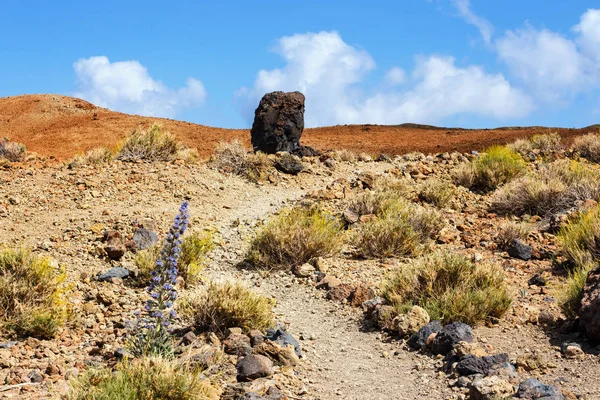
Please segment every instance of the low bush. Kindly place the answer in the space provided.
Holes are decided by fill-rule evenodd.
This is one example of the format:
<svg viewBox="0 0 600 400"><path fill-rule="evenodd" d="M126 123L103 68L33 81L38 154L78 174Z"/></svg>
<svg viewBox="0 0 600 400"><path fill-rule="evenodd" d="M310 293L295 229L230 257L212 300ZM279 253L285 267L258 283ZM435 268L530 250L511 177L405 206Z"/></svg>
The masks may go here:
<svg viewBox="0 0 600 400"><path fill-rule="evenodd" d="M5 159L11 162L24 161L26 154L26 146L20 143L10 141L6 138L0 138L0 160Z"/></svg>
<svg viewBox="0 0 600 400"><path fill-rule="evenodd" d="M446 323L457 321L472 324L492 318L500 318L510 307L512 300L504 280L504 273L501 268L492 264L475 264L464 256L447 252L436 252L414 260L393 272L382 288L383 297L400 313L404 313L414 305L418 305L426 309L432 319L438 319Z"/></svg>
<svg viewBox="0 0 600 400"><path fill-rule="evenodd" d="M570 269L567 281L561 289L559 297L561 307L567 316L574 317L579 308L583 289L587 275L591 270L597 266L600 255L600 207L595 207L577 215L574 219L568 222L559 232L557 238L562 253L566 258Z"/></svg>
<svg viewBox="0 0 600 400"><path fill-rule="evenodd" d="M251 242L248 254L248 260L258 268L269 269L287 269L308 262L311 258L332 256L338 253L343 245L342 224L340 219L328 214L317 208L298 207L285 210L273 218L262 228Z"/></svg>
<svg viewBox="0 0 600 400"><path fill-rule="evenodd" d="M448 206L450 202L456 195L456 187L450 183L436 178L430 178L421 183L418 188L418 196L420 200L434 205L439 208L442 208Z"/></svg>
<svg viewBox="0 0 600 400"><path fill-rule="evenodd" d="M116 399L129 400L148 400L152 399L175 400L218 400L220 396L219 392L207 379L202 377L200 373L189 366L175 360L168 360L158 357L129 360L120 363L116 371L109 368L95 369L90 369L74 382L69 398L73 400L112 400Z"/></svg>
<svg viewBox="0 0 600 400"><path fill-rule="evenodd" d="M102 146L89 150L85 153L81 155L77 155L70 161L69 166L74 167L81 165L97 165L109 162L115 158L115 152L106 146Z"/></svg>
<svg viewBox="0 0 600 400"><path fill-rule="evenodd" d="M186 284L193 284L199 281L201 271L207 260L207 256L214 248L214 238L212 232L208 231L193 231L184 235L180 255L178 262L178 273L184 280ZM146 284L151 277L150 272L155 269L157 260L158 260L162 246L156 245L144 250L138 251L134 258L134 263L138 269L138 279L142 284Z"/></svg>
<svg viewBox="0 0 600 400"><path fill-rule="evenodd" d="M229 282L219 283L210 282L206 287L198 287L181 299L179 306L179 313L181 317L194 324L195 327L203 331L208 331L223 334L227 328L236 327L242 328L246 332L253 329L263 330L273 325L273 302L267 298L260 296L241 284Z"/></svg>
<svg viewBox="0 0 600 400"><path fill-rule="evenodd" d="M574 140L572 148L581 157L593 162L600 162L600 135L596 134L588 134L583 136L579 137Z"/></svg>
<svg viewBox="0 0 600 400"><path fill-rule="evenodd" d="M529 234L531 230L530 226L526 224L512 221L507 221L500 226L500 229L496 236L496 242L501 249L507 249L511 242L515 240L524 240Z"/></svg>
<svg viewBox="0 0 600 400"><path fill-rule="evenodd" d="M456 183L475 190L488 191L496 189L499 186L508 182L515 177L521 174L525 169L525 165L520 155L513 150L502 146L492 146L486 150L486 152L476 159L471 162L469 166L460 165L452 175Z"/></svg>
<svg viewBox="0 0 600 400"><path fill-rule="evenodd" d="M135 161L139 160L150 161L171 161L182 157L181 152L188 152L186 147L179 143L171 133L164 131L160 125L156 124L147 129L136 129L123 141L116 156L117 159L125 161Z"/></svg>
<svg viewBox="0 0 600 400"><path fill-rule="evenodd" d="M64 284L66 274L64 270L60 270L53 266L50 259L36 256L29 251L23 249L1 248L0 254L0 326L3 331L21 336L31 336L37 338L46 339L53 338L66 321L68 310L65 294L67 288Z"/></svg>
<svg viewBox="0 0 600 400"><path fill-rule="evenodd" d="M558 150L562 149L561 141L561 137L557 132L552 132L547 134L537 134L528 139L520 139L507 146L509 148L524 156L529 156L527 155L536 149L540 154L545 155Z"/></svg>
<svg viewBox="0 0 600 400"><path fill-rule="evenodd" d="M537 172L517 178L497 191L491 198L491 210L498 213L519 215L526 214L545 215L551 213L558 212L572 207L578 200L597 199L600 194L600 186L597 182L600 178L600 172L576 161L563 160L541 166Z"/></svg>
<svg viewBox="0 0 600 400"><path fill-rule="evenodd" d="M215 149L215 153L211 160L211 164L220 171L225 173L229 173L242 176L253 182L257 182L264 181L268 178L269 172L273 170L273 161L265 154L260 152L256 153L248 153L244 146L237 140L230 142L220 142Z"/></svg>
<svg viewBox="0 0 600 400"><path fill-rule="evenodd" d="M333 151L331 155L333 159L337 161L348 162L356 162L358 158L356 154L354 152L344 149L341 150Z"/></svg>
<svg viewBox="0 0 600 400"><path fill-rule="evenodd" d="M432 211L411 203L403 199L391 197L384 201L374 213L376 217L362 223L356 228L355 237L355 243L358 254L364 257L382 258L396 256L404 256L418 253L430 237L441 228L441 220L439 214Z"/></svg>

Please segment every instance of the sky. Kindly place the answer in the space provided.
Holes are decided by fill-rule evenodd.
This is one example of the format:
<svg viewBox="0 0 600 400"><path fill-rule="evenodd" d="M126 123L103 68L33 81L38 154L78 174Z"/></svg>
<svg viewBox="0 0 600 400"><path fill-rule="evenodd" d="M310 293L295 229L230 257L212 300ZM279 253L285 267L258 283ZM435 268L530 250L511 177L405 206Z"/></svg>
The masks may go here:
<svg viewBox="0 0 600 400"><path fill-rule="evenodd" d="M415 0L363 1L353 0L253 1L158 1L2 0L0 4L0 97L36 93L53 93L79 97L109 109L135 114L178 119L206 125L233 128L250 128L254 111L263 94L276 90L304 92L306 99L305 122L308 127L347 124L398 124L407 122L473 128L525 125L583 127L600 122L600 2L589 0Z"/></svg>

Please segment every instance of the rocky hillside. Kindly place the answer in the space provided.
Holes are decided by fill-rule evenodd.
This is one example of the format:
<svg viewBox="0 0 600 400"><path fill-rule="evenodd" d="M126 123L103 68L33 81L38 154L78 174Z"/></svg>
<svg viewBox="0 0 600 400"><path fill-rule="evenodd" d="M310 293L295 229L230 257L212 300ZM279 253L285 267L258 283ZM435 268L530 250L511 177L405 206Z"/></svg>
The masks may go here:
<svg viewBox="0 0 600 400"><path fill-rule="evenodd" d="M24 95L12 97L0 98L0 135L7 136L12 140L25 144L31 151L64 160L98 146L114 146L134 129L141 126L146 128L156 121L173 133L186 145L197 149L202 157L209 157L218 142L238 139L248 147L250 142L249 130L215 128L180 121L123 114L98 107L83 100L59 95ZM399 126L349 125L307 129L303 136L303 143L320 150L338 150L345 149L357 152L366 152L375 157L382 153L389 154L401 154L412 151L431 153L451 151L468 152L472 150L481 150L492 144L506 143L538 133L546 133L550 128L536 127L521 127L484 130L470 130L454 128L441 128L412 124L404 124ZM568 141L575 136L598 130L593 127L578 129L551 129L558 132Z"/></svg>

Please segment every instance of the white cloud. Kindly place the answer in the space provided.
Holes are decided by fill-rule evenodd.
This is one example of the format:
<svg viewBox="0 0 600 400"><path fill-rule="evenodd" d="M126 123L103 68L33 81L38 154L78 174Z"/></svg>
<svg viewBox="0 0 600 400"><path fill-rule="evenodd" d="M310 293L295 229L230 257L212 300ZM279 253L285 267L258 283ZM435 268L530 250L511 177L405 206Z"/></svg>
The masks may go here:
<svg viewBox="0 0 600 400"><path fill-rule="evenodd" d="M73 65L78 83L78 89L74 95L87 100L97 105L118 111L148 116L167 117L173 117L184 108L201 106L206 98L206 92L202 82L193 78L188 78L185 87L175 90L168 87L159 81L154 80L149 74L146 68L137 61L110 62L104 55L77 60Z"/></svg>
<svg viewBox="0 0 600 400"><path fill-rule="evenodd" d="M600 84L600 10L590 9L581 16L580 23L572 29L578 35L573 39L546 29L538 30L530 26L514 31L508 31L496 41L496 48L499 58L508 65L511 72L531 88L538 98L553 101L561 100Z"/></svg>
<svg viewBox="0 0 600 400"><path fill-rule="evenodd" d="M468 23L476 27L480 32L486 44L490 44L493 32L493 27L491 23L487 20L475 14L471 9L469 0L453 0L453 3L459 12L461 17Z"/></svg>
<svg viewBox="0 0 600 400"><path fill-rule="evenodd" d="M451 57L432 56L418 60L411 79L412 86L404 90L392 89L375 93L366 93L359 89L368 72L375 68L375 63L369 54L345 43L336 31L293 35L281 38L274 50L287 62L283 68L259 71L253 88L242 88L237 94L244 97L255 107L263 94L276 90L290 91L298 90L306 94L306 126L317 126L348 123L396 124L404 122L437 123L452 115L467 113L503 119L524 116L534 108L530 98L514 87L500 74L488 74L480 66L457 67ZM391 74L400 77L398 70Z"/></svg>
<svg viewBox="0 0 600 400"><path fill-rule="evenodd" d="M386 77L388 81L391 85L399 85L405 83L406 79L406 75L404 70L401 68L397 67L393 67L387 72Z"/></svg>

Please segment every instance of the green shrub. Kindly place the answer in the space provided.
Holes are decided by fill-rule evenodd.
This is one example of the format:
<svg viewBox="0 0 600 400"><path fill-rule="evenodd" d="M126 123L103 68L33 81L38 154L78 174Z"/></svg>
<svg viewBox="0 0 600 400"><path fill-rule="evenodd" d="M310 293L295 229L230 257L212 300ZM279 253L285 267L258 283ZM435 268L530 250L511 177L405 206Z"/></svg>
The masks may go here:
<svg viewBox="0 0 600 400"><path fill-rule="evenodd" d="M520 139L507 146L507 147L523 156L527 156L531 152L535 150L539 151L539 153L543 155L562 149L561 141L561 137L557 132L552 132L547 134L536 134L528 139Z"/></svg>
<svg viewBox="0 0 600 400"><path fill-rule="evenodd" d="M172 134L168 132L163 132L161 125L155 124L148 129L135 130L124 140L117 154L116 158L120 160L127 161L145 160L146 161L171 161L180 158L177 154L187 149L178 142Z"/></svg>
<svg viewBox="0 0 600 400"><path fill-rule="evenodd" d="M453 178L456 184L477 190L486 191L494 190L499 186L508 182L515 177L521 174L525 169L525 165L520 155L507 147L499 146L492 146L486 150L486 152L476 159L465 165L459 165L453 172Z"/></svg>
<svg viewBox="0 0 600 400"><path fill-rule="evenodd" d="M258 295L241 284L229 282L219 283L210 282L207 287L198 287L181 299L179 306L179 314L197 328L203 331L209 331L223 334L227 328L236 327L242 328L246 332L253 329L263 330L273 325L273 301Z"/></svg>
<svg viewBox="0 0 600 400"><path fill-rule="evenodd" d="M422 248L422 244L428 240L433 234L441 228L440 216L435 212L428 210L402 199L392 197L383 202L375 213L377 217L359 225L356 229L355 242L358 254L364 257L371 257L380 258L411 255L419 252Z"/></svg>
<svg viewBox="0 0 600 400"><path fill-rule="evenodd" d="M118 365L118 369L113 372L110 368L94 369L89 370L74 382L69 398L73 400L149 400L153 399L172 400L219 400L220 392L205 378L200 375L200 371L196 371L188 366L177 361L156 357L127 360Z"/></svg>
<svg viewBox="0 0 600 400"><path fill-rule="evenodd" d="M7 138L0 138L0 160L5 159L11 162L24 161L26 154L26 148L24 144L9 141Z"/></svg>
<svg viewBox="0 0 600 400"><path fill-rule="evenodd" d="M60 270L53 266L49 258L35 256L28 250L21 249L1 248L0 254L0 328L4 331L10 332L19 336L30 336L43 339L53 338L66 321L68 310L65 294L67 288L64 284L66 274L64 270Z"/></svg>
<svg viewBox="0 0 600 400"><path fill-rule="evenodd" d="M419 185L418 192L418 196L420 200L434 205L439 208L446 207L456 195L456 190L455 186L448 182L436 178L432 178L426 180Z"/></svg>
<svg viewBox="0 0 600 400"><path fill-rule="evenodd" d="M181 254L178 263L178 273L184 279L186 284L191 284L195 283L199 280L201 271L207 260L207 256L214 248L214 240L213 233L209 231L193 231L183 236L183 242L181 248ZM162 247L159 243L147 249L143 250L137 252L134 258L134 263L138 269L138 278L141 284L146 284L151 277L150 273L154 269Z"/></svg>
<svg viewBox="0 0 600 400"><path fill-rule="evenodd" d="M574 151L580 155L580 156L593 162L600 162L600 135L596 134L588 134L583 136L582 136L575 139L572 147Z"/></svg>
<svg viewBox="0 0 600 400"><path fill-rule="evenodd" d="M559 296L561 307L567 316L574 316L579 308L583 289L587 275L591 270L597 266L600 255L600 207L595 207L581 213L574 219L568 222L559 232L557 238L562 253L567 259L571 268L567 281L561 289Z"/></svg>
<svg viewBox="0 0 600 400"><path fill-rule="evenodd" d="M556 162L541 166L537 172L517 178L495 192L491 199L491 211L504 214L522 215L526 213L540 215L561 211L572 207L578 200L597 199L600 194L600 187L597 183L600 178L600 172L576 161L561 160Z"/></svg>
<svg viewBox="0 0 600 400"><path fill-rule="evenodd" d="M508 310L512 301L504 280L504 273L501 268L492 264L476 264L470 261L464 256L447 252L436 252L414 260L393 272L390 277L383 285L382 292L385 299L400 313L404 312L413 305L418 305L426 309L432 319L439 319L446 323L457 321L472 324L491 318L499 318Z"/></svg>
<svg viewBox="0 0 600 400"><path fill-rule="evenodd" d="M299 207L285 210L271 220L262 228L251 242L248 254L248 260L258 268L271 269L287 269L308 262L311 258L332 256L338 253L343 245L342 226L341 220L326 213L317 208Z"/></svg>

